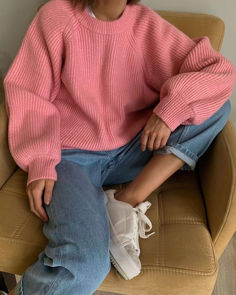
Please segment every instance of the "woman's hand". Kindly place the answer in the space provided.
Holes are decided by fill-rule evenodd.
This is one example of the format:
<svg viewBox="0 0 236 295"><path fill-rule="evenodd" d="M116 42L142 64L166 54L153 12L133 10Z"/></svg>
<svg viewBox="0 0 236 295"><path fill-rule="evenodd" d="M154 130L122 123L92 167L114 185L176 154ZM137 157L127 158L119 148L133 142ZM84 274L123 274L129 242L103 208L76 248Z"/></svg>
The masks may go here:
<svg viewBox="0 0 236 295"><path fill-rule="evenodd" d="M156 150L165 146L168 139L171 133L170 129L160 117L153 113L152 113L143 130L141 137L141 147L142 151L146 151L146 144L150 151Z"/></svg>
<svg viewBox="0 0 236 295"><path fill-rule="evenodd" d="M51 179L36 179L38 180L33 181L28 185L26 190L28 197L31 211L37 215L38 217L44 221L48 222L49 219L47 214L42 205L43 200L42 195L42 194L45 187L44 196L44 201L47 206L50 202L52 197L52 193L55 181Z"/></svg>

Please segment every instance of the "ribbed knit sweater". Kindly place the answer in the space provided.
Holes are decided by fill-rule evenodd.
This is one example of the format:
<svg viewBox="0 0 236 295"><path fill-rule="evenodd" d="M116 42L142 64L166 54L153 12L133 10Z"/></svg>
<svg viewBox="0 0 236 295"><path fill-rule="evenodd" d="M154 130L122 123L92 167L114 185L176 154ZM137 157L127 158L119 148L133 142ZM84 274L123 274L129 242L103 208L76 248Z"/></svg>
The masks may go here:
<svg viewBox="0 0 236 295"><path fill-rule="evenodd" d="M75 9L69 0L51 0L40 8L28 27L20 48L4 79L4 86L6 98L6 108L9 119L8 138L10 151L17 165L28 174L27 186L36 179L58 179L55 167L61 160L61 150L75 148L96 151L104 151L118 148L128 143L145 125L151 114L154 113L162 119L173 132L181 124L200 124L215 113L231 96L236 80L236 70L233 64L220 53L213 49L207 36L192 39L167 21L149 7L141 4L128 4L119 18L113 21L103 21L90 15L87 9L82 10L79 3Z"/></svg>

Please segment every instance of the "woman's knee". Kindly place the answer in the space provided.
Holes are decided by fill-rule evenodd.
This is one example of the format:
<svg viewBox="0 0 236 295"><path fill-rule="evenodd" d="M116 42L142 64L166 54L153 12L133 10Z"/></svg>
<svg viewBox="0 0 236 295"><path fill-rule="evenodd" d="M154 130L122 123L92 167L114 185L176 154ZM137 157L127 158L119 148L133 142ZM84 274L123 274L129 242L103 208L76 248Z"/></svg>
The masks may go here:
<svg viewBox="0 0 236 295"><path fill-rule="evenodd" d="M67 269L73 276L81 275L83 272L87 272L86 275L92 276L98 280L107 274L110 270L109 243L109 225L108 221L105 217L101 217L102 213L96 215L90 212L94 216L92 219L87 209L87 219L84 214L77 214L77 219L74 215L70 220L61 219L55 212L55 207L51 212L47 205L47 211L50 215L49 222L44 223L43 232L49 242L45 248L44 264L50 266L55 267L60 266Z"/></svg>
<svg viewBox="0 0 236 295"><path fill-rule="evenodd" d="M99 237L90 233L86 234L77 226L74 233L57 234L52 241L51 239L44 250L43 265L51 267L59 267L67 270L67 275L73 278L81 279L90 277L93 282L98 284L102 282L110 270L109 241L106 235ZM44 232L49 236L45 226Z"/></svg>
<svg viewBox="0 0 236 295"><path fill-rule="evenodd" d="M86 247L79 244L75 245L74 243L70 245L67 245L63 252L63 256L61 260L61 266L67 269L73 277L80 279L84 277L85 279L90 277L95 284L96 281L98 286L102 282L109 272L111 267L110 262L109 250L104 243L98 243L93 245L93 248L91 244Z"/></svg>

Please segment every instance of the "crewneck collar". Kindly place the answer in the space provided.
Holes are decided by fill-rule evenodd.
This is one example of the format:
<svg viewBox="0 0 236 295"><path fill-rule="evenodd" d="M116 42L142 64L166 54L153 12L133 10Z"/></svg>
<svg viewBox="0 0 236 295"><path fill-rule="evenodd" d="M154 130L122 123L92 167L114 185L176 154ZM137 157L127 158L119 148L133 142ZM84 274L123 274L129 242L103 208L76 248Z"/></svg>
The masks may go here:
<svg viewBox="0 0 236 295"><path fill-rule="evenodd" d="M76 15L79 22L88 29L98 33L109 34L113 34L122 32L128 29L132 25L134 17L134 13L135 5L129 5L127 4L122 14L118 19L111 21L104 21L97 18L95 18L91 15L89 13L87 9L82 10L82 8L81 3L78 3L76 7Z"/></svg>

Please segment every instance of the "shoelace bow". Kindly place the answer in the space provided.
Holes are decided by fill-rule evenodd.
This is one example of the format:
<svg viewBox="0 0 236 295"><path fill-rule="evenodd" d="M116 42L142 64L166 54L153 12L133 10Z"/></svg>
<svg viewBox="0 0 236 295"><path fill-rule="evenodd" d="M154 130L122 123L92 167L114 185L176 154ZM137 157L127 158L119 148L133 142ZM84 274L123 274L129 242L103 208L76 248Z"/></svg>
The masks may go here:
<svg viewBox="0 0 236 295"><path fill-rule="evenodd" d="M142 238L148 238L152 235L156 233L155 232L149 233L151 234L146 235L146 232L149 232L152 228L152 224L148 217L144 214L151 205L151 203L147 201L142 203L141 203L137 206L134 209L134 210L137 214L138 222L138 226L139 236ZM148 225L148 228L146 228L146 225Z"/></svg>

